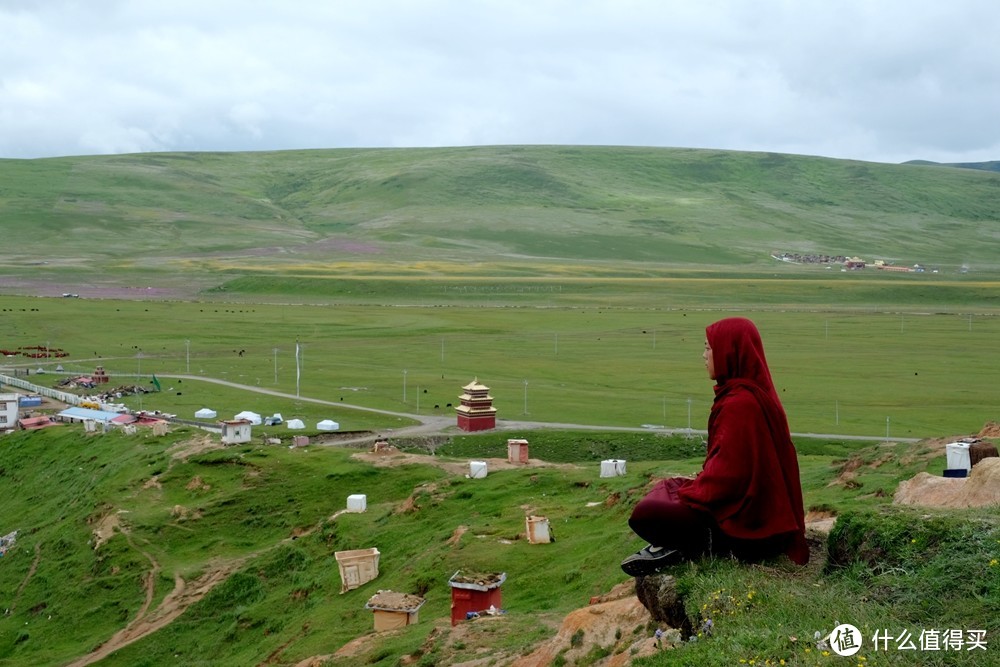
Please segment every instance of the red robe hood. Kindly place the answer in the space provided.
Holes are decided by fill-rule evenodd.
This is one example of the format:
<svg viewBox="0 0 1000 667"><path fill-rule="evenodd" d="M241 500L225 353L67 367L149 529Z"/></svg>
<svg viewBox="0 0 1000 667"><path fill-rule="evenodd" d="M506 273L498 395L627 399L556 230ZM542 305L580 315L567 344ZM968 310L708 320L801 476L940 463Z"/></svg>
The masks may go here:
<svg viewBox="0 0 1000 667"><path fill-rule="evenodd" d="M758 330L751 321L743 318L728 318L710 325L705 332L712 351L716 378L715 397L708 421L708 450L702 473L678 490L680 498L692 506L710 512L725 534L740 539L758 539L786 533L792 536L787 553L795 563L806 564L809 555L804 536L804 511L797 459L785 413L773 385Z"/></svg>

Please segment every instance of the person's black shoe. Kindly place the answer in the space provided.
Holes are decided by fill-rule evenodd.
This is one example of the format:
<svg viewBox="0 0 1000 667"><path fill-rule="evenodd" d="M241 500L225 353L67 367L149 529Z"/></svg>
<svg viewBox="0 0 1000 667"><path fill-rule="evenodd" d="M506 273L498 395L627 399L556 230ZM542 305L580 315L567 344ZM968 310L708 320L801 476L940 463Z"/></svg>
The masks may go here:
<svg viewBox="0 0 1000 667"><path fill-rule="evenodd" d="M650 545L625 558L621 563L622 570L627 574L634 577L651 575L668 566L680 561L680 553L675 550Z"/></svg>

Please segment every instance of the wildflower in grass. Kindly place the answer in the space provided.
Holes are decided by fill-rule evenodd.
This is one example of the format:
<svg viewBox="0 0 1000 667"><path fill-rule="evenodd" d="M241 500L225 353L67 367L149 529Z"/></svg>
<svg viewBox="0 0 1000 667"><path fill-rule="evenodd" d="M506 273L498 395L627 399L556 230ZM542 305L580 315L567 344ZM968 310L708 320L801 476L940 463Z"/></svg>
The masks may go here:
<svg viewBox="0 0 1000 667"><path fill-rule="evenodd" d="M992 559L989 563L989 567L994 567L998 565L1000 565L1000 560L996 559Z"/></svg>

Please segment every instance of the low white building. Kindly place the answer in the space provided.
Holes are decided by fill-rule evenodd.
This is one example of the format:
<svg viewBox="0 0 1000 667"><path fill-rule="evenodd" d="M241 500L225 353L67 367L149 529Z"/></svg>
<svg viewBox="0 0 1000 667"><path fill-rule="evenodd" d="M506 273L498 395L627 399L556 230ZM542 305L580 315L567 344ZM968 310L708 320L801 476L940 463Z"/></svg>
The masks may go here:
<svg viewBox="0 0 1000 667"><path fill-rule="evenodd" d="M0 430L3 430L16 428L18 418L19 394L8 393L10 394L0 394Z"/></svg>
<svg viewBox="0 0 1000 667"><path fill-rule="evenodd" d="M251 422L246 419L234 419L220 422L221 428L221 440L223 444L239 444L251 441Z"/></svg>

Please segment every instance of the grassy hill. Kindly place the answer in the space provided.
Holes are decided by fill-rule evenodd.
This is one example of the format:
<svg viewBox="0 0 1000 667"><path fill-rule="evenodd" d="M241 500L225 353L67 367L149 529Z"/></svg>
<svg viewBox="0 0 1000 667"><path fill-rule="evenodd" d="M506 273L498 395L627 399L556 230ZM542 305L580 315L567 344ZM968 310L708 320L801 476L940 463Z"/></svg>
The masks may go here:
<svg viewBox="0 0 1000 667"><path fill-rule="evenodd" d="M997 267L1000 174L930 166L881 164L788 155L707 150L601 147L507 146L427 149L355 149L244 153L149 154L0 161L0 268L10 276L72 276L95 280L121 274L157 275L162 282L183 271L186 286L208 287L240 275L354 275L362 273L433 275L436 271L501 275L589 274L592 267L643 272L712 267L728 270L772 268L771 251L855 255L954 268L967 263L979 269Z"/></svg>
<svg viewBox="0 0 1000 667"><path fill-rule="evenodd" d="M654 477L696 471L701 459L697 442L638 434L579 433L528 433L532 456L549 464L503 470L492 466L486 479L468 479L468 459L506 456L502 434L457 437L423 458L361 460L346 448L247 445L221 448L197 432L181 428L165 436L84 433L80 426L12 435L0 440L0 492L5 500L0 533L18 530L16 544L0 561L0 666L100 665L295 665L315 655L331 666L415 664L430 667L482 660L504 666L553 635L563 616L628 579L618 568L618 560L639 545L625 524L629 511ZM940 664L988 665L1000 630L1000 568L996 564L1000 525L994 512L890 509L894 485L921 470L935 472L945 463L940 443L855 445L814 441L799 445L806 507L842 516L826 568L826 546L814 543L814 562L803 570L781 562L749 567L723 559L703 561L675 570L693 628L713 617L713 635L642 662L647 665L728 665L754 659L757 664L830 665L810 638L818 629L828 633L837 619L871 629L951 628L987 631L987 653L948 654ZM448 577L458 571L505 572L502 618L450 629ZM426 597L417 625L376 635L365 602L380 588ZM378 579L343 594L335 552L373 547L381 551ZM655 623L621 626L616 640L594 647L594 654L555 664L591 664L653 634ZM529 545L523 536L526 513L548 517L555 544ZM913 664L907 651L878 652L863 653L871 665ZM598 462L609 457L628 457L627 475L600 479ZM342 514L348 494L367 494L367 512ZM333 654L359 636L361 642L337 658Z"/></svg>

